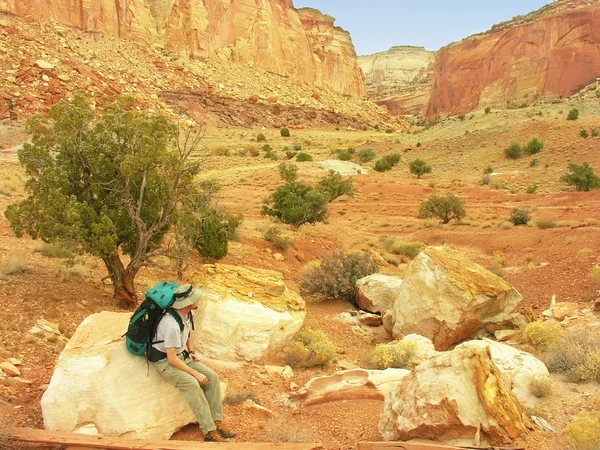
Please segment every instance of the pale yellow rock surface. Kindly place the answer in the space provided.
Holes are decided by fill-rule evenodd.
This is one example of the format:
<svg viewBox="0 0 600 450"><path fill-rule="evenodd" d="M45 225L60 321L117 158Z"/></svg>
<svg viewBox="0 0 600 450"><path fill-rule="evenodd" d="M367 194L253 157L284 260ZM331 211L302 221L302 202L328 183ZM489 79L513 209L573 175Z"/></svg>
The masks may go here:
<svg viewBox="0 0 600 450"><path fill-rule="evenodd" d="M384 313L389 310L393 309L394 301L398 297L402 283L402 279L398 277L384 275L377 273L360 279L356 283L356 295L358 306L362 309L367 311Z"/></svg>

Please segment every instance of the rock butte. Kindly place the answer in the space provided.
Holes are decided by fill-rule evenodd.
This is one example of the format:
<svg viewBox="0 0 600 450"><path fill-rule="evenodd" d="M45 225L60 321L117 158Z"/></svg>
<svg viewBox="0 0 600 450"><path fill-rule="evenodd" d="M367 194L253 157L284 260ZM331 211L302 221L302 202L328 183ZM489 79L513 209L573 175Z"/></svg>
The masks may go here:
<svg viewBox="0 0 600 450"><path fill-rule="evenodd" d="M362 96L366 94L364 80L349 33L334 25L334 18L311 8L295 9L290 0L271 0L260 2L252 0L241 0L234 2L227 0L131 0L126 3L115 0L91 0L76 2L69 0L0 0L0 11L21 15L33 15L90 31L98 31L127 39L164 45L169 50L184 51L194 58L204 58L215 55L225 60L245 64L252 64L261 69L285 76L291 76L323 86L344 94Z"/></svg>

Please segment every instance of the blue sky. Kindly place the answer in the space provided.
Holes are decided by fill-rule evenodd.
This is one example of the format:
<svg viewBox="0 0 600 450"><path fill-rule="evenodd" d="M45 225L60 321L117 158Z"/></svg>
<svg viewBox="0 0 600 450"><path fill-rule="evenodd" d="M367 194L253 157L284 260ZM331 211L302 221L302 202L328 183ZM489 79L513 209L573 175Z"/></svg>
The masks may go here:
<svg viewBox="0 0 600 450"><path fill-rule="evenodd" d="M434 51L452 42L460 40L472 34L488 30L493 24L508 20L514 16L529 13L551 2L550 0L364 0L293 0L295 8L306 7L315 8L336 18L335 24L350 32L358 54L364 55L386 50L393 46L400 45L423 46L429 50Z"/></svg>

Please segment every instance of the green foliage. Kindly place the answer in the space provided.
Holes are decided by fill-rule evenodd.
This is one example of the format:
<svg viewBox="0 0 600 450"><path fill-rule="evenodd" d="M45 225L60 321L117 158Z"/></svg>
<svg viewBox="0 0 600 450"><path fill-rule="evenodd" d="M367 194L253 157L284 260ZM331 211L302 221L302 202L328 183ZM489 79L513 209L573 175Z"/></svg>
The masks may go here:
<svg viewBox="0 0 600 450"><path fill-rule="evenodd" d="M303 328L297 333L292 342L287 345L284 351L286 361L292 368L302 367L304 368L309 367L322 366L326 364L334 358L336 354L335 347L325 334L319 330L313 330L309 328Z"/></svg>
<svg viewBox="0 0 600 450"><path fill-rule="evenodd" d="M539 186L537 183L534 183L534 184L527 187L526 191L528 194L532 194L536 192L538 190Z"/></svg>
<svg viewBox="0 0 600 450"><path fill-rule="evenodd" d="M381 370L389 368L408 368L415 357L417 352L417 346L416 342L410 341L404 341L400 340L385 344L377 344L371 356L371 359L375 368Z"/></svg>
<svg viewBox="0 0 600 450"><path fill-rule="evenodd" d="M266 136L262 133L257 135L256 140L258 142L266 142L267 140Z"/></svg>
<svg viewBox="0 0 600 450"><path fill-rule="evenodd" d="M461 114L457 116L459 120L464 121L466 117L465 114Z"/></svg>
<svg viewBox="0 0 600 450"><path fill-rule="evenodd" d="M422 147L422 146L421 142L417 142L416 147L418 148Z"/></svg>
<svg viewBox="0 0 600 450"><path fill-rule="evenodd" d="M561 328L559 323L553 322L531 322L522 330L521 337L524 342L532 346L536 349L541 351L546 350L551 347L559 336Z"/></svg>
<svg viewBox="0 0 600 450"><path fill-rule="evenodd" d="M340 150L337 152L338 158L339 160L344 161L350 161L352 158L352 153L351 153L347 150Z"/></svg>
<svg viewBox="0 0 600 450"><path fill-rule="evenodd" d="M414 242L410 243L399 241L392 237L388 237L383 240L382 244L385 250L396 255L405 255L412 259L414 259L420 252L424 246L421 242Z"/></svg>
<svg viewBox="0 0 600 450"><path fill-rule="evenodd" d="M262 150L266 152L268 152L272 151L272 147L268 144L264 144L262 147Z"/></svg>
<svg viewBox="0 0 600 450"><path fill-rule="evenodd" d="M600 134L599 130L597 128L593 128L591 131L591 136L594 137L598 137Z"/></svg>
<svg viewBox="0 0 600 450"><path fill-rule="evenodd" d="M491 112L491 108L490 107L486 107L485 110L485 114L489 114Z"/></svg>
<svg viewBox="0 0 600 450"><path fill-rule="evenodd" d="M287 250L293 245L293 241L291 237L285 236L279 228L275 226L271 226L264 232L263 236L267 241L271 242L276 249L283 250Z"/></svg>
<svg viewBox="0 0 600 450"><path fill-rule="evenodd" d="M419 214L420 218L438 218L444 225L454 219L459 221L466 216L466 211L464 208L464 201L450 193L445 197L435 194L434 194L427 199L421 202Z"/></svg>
<svg viewBox="0 0 600 450"><path fill-rule="evenodd" d="M589 137L588 131L585 129L581 129L579 133L580 136L585 139Z"/></svg>
<svg viewBox="0 0 600 450"><path fill-rule="evenodd" d="M529 167L534 167L538 165L539 163L539 159L537 158L533 158L529 163Z"/></svg>
<svg viewBox="0 0 600 450"><path fill-rule="evenodd" d="M281 162L278 167L280 177L284 182L289 183L296 181L298 177L297 172L298 174L298 168L295 164L291 163Z"/></svg>
<svg viewBox="0 0 600 450"><path fill-rule="evenodd" d="M82 253L88 253L103 259L113 282L115 294L134 302L133 279L143 263L149 250L159 244L170 225L180 198L193 188L193 179L199 168L197 164L188 162L188 157L200 139L195 127L182 131L163 115L153 115L137 111L131 98L123 98L97 112L92 109L85 94L77 93L70 102L62 101L52 107L49 114L50 123L37 116L28 121L27 130L32 136L31 143L26 143L19 153L19 159L29 178L27 183L28 197L23 201L10 205L5 213L15 233L20 236L24 233L51 243L61 243ZM132 256L126 270L120 260L120 253ZM123 276L128 277L129 287L123 284Z"/></svg>
<svg viewBox="0 0 600 450"><path fill-rule="evenodd" d="M278 157L275 151L273 151L269 146L268 150L266 150L264 154L264 158L274 160L274 161L278 160Z"/></svg>
<svg viewBox="0 0 600 450"><path fill-rule="evenodd" d="M345 179L337 172L330 170L327 176L320 179L316 187L317 190L325 195L329 202L330 202L342 195L352 195L356 192L353 186L353 182L351 176Z"/></svg>
<svg viewBox="0 0 600 450"><path fill-rule="evenodd" d="M379 172L390 171L395 165L399 163L401 159L399 153L393 153L388 155L387 155L382 158L376 162L375 166L375 170Z"/></svg>
<svg viewBox="0 0 600 450"><path fill-rule="evenodd" d="M490 174L494 173L494 168L490 166L487 166L484 170L483 172L485 176L485 174Z"/></svg>
<svg viewBox="0 0 600 450"><path fill-rule="evenodd" d="M374 159L375 157L375 153L372 148L366 148L358 151L358 155L357 155L360 162L365 163L370 161Z"/></svg>
<svg viewBox="0 0 600 450"><path fill-rule="evenodd" d="M300 283L301 290L306 293L311 294L321 294L330 299L343 299L356 305L356 298L355 285L357 280L377 272L377 265L370 254L364 253L355 253L345 254L340 251L336 251L330 256L324 259L319 267L315 268L304 276Z"/></svg>
<svg viewBox="0 0 600 450"><path fill-rule="evenodd" d="M289 160L290 160L296 157L297 153L296 151L286 151L286 159Z"/></svg>
<svg viewBox="0 0 600 450"><path fill-rule="evenodd" d="M302 148L301 144L298 143L294 143L292 147L293 150L297 152L298 152L302 150Z"/></svg>
<svg viewBox="0 0 600 450"><path fill-rule="evenodd" d="M326 208L328 201L327 196L312 187L296 181L291 183L287 183L276 190L270 197L267 203L262 207L261 214L276 217L283 222L291 225L297 227L305 223L312 223L325 220L327 212Z"/></svg>
<svg viewBox="0 0 600 450"><path fill-rule="evenodd" d="M307 153L302 152L297 154L296 159L297 162L306 162L313 161L313 156Z"/></svg>
<svg viewBox="0 0 600 450"><path fill-rule="evenodd" d="M571 163L568 166L570 173L562 177L562 181L566 182L570 185L575 186L576 190L581 191L589 191L595 189L600 188L600 178L594 174L593 168L586 162L581 166Z"/></svg>
<svg viewBox="0 0 600 450"><path fill-rule="evenodd" d="M533 138L523 149L524 151L529 153L532 154L536 154L540 152L543 148L544 147L544 143L540 141L536 138Z"/></svg>
<svg viewBox="0 0 600 450"><path fill-rule="evenodd" d="M579 117L579 110L574 108L575 109L570 110L567 117L567 120L577 120Z"/></svg>
<svg viewBox="0 0 600 450"><path fill-rule="evenodd" d="M511 159L517 159L521 157L522 151L522 147L518 144L516 143L512 143L511 145L504 150L505 156Z"/></svg>
<svg viewBox="0 0 600 450"><path fill-rule="evenodd" d="M514 208L511 213L510 222L512 222L515 226L522 225L526 225L531 219L530 213L525 210L517 208Z"/></svg>
<svg viewBox="0 0 600 450"><path fill-rule="evenodd" d="M390 128L388 128L384 131L388 134L390 134L394 133L394 129Z"/></svg>
<svg viewBox="0 0 600 450"><path fill-rule="evenodd" d="M432 169L424 160L420 159L417 159L410 162L409 167L410 173L417 175L419 179L422 175L429 173L431 173Z"/></svg>
<svg viewBox="0 0 600 450"><path fill-rule="evenodd" d="M281 137L290 137L290 132L288 128L282 128L281 127L280 132Z"/></svg>

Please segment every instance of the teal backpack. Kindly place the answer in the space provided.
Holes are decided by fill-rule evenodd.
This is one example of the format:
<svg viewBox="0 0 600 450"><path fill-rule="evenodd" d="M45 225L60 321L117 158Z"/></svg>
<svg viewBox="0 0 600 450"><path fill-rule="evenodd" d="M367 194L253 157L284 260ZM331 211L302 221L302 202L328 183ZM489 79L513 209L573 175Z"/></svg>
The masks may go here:
<svg viewBox="0 0 600 450"><path fill-rule="evenodd" d="M129 352L137 356L147 356L159 322L175 301L174 292L178 287L176 284L168 282L161 282L146 292L144 300L134 313L129 322L128 329L125 335L126 347ZM176 312L173 316L180 324L180 328L183 329L183 323Z"/></svg>

